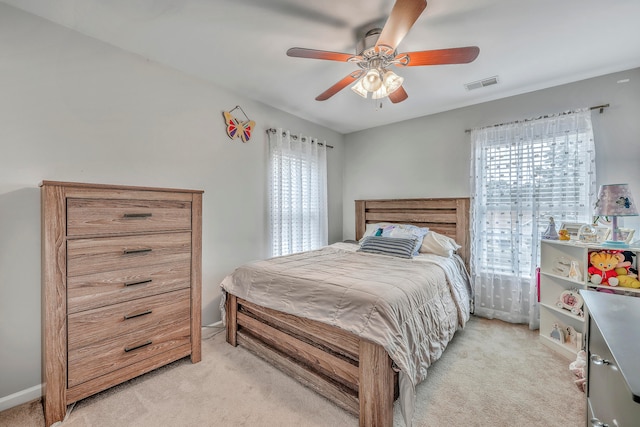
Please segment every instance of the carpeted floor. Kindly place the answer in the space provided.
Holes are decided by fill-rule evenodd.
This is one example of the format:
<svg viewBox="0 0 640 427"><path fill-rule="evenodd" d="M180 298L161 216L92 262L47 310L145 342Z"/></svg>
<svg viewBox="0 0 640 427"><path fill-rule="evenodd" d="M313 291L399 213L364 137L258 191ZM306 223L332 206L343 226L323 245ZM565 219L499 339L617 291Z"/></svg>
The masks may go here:
<svg viewBox="0 0 640 427"><path fill-rule="evenodd" d="M358 420L240 347L234 348L225 343L224 334L215 329L206 329L203 335L203 361L194 365L184 359L79 402L75 405L61 427L133 426L137 427L178 426L293 426L297 427L358 426ZM568 368L569 361L554 353L539 342L537 331L531 331L525 326L472 317L465 330L458 332L441 359L430 368L429 377L417 387L417 408L413 426L479 426L507 427L540 425L563 427L576 427L585 425L585 395L573 384L573 376ZM38 400L0 413L0 426L44 426L42 406ZM397 404L394 413L394 426L405 426Z"/></svg>

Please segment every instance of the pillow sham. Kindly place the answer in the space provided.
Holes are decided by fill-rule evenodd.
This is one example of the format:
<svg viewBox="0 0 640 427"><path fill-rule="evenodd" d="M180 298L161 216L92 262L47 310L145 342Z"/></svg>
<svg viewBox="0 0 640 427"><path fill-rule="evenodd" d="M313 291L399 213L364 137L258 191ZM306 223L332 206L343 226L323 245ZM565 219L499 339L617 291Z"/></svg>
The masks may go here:
<svg viewBox="0 0 640 427"><path fill-rule="evenodd" d="M429 231L424 237L419 252L422 253L431 253L445 257L451 257L455 251L461 247L455 240L447 236L437 233L433 231Z"/></svg>
<svg viewBox="0 0 640 427"><path fill-rule="evenodd" d="M361 252L388 255L408 259L412 258L416 242L416 238L395 238L379 236L369 236L364 238L357 252Z"/></svg>
<svg viewBox="0 0 640 427"><path fill-rule="evenodd" d="M375 235L379 229L383 229L387 226L392 225L394 224L386 222L382 222L380 223L367 223L365 227L365 231L363 234L363 236L360 241L362 242L364 238L373 235Z"/></svg>
<svg viewBox="0 0 640 427"><path fill-rule="evenodd" d="M429 232L428 228L421 228L413 225L405 224L391 224L382 229L381 235L385 237L410 239L415 238L416 242L414 249L413 256L417 255L422 244L424 236Z"/></svg>

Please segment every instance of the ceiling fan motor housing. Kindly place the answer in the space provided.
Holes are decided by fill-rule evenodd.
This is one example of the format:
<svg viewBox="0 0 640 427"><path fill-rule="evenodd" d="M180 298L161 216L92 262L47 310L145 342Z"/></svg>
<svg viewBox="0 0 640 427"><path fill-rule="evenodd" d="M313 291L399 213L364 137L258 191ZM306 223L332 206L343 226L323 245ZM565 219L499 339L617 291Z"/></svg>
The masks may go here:
<svg viewBox="0 0 640 427"><path fill-rule="evenodd" d="M375 28L370 30L357 42L356 49L356 56L363 56L365 52L369 50L374 48L382 30L381 28Z"/></svg>
<svg viewBox="0 0 640 427"><path fill-rule="evenodd" d="M375 69L381 72L394 62L394 59L396 54L395 50L390 50L382 46L375 47L382 31L382 28L372 28L366 32L362 38L358 42L356 48L356 56L352 62L354 62L361 68L367 70Z"/></svg>

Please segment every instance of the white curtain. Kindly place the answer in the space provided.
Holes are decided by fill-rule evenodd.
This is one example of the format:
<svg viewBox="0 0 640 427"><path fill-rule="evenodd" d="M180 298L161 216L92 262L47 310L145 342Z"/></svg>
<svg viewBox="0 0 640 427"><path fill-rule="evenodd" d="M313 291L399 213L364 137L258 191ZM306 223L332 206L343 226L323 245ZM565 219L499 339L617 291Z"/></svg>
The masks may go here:
<svg viewBox="0 0 640 427"><path fill-rule="evenodd" d="M472 188L471 239L471 273L474 281L475 299L475 313L481 316L516 323L528 323L532 330L539 327L535 269L539 264L539 241L552 216L558 227L563 221L570 222L591 223L595 198L595 155L590 110L584 109L571 113L473 130L471 136L473 149L471 166Z"/></svg>
<svg viewBox="0 0 640 427"><path fill-rule="evenodd" d="M327 245L328 238L327 199L327 173L326 144L320 142L316 139L301 135L291 135L289 131L278 130L269 131L270 173L269 199L270 209L270 231L272 246L272 256L277 256L315 249Z"/></svg>

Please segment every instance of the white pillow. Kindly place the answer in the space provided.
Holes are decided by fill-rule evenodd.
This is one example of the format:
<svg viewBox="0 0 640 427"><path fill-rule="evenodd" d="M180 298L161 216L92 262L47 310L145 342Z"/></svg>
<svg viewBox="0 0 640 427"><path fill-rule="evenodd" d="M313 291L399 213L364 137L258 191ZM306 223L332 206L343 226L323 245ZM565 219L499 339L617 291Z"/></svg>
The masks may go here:
<svg viewBox="0 0 640 427"><path fill-rule="evenodd" d="M451 257L455 251L461 247L454 239L432 231L429 231L424 237L419 252L422 253L431 253L445 257Z"/></svg>

